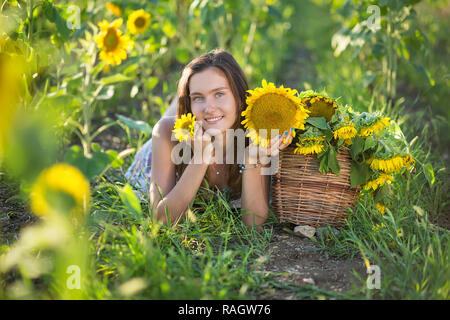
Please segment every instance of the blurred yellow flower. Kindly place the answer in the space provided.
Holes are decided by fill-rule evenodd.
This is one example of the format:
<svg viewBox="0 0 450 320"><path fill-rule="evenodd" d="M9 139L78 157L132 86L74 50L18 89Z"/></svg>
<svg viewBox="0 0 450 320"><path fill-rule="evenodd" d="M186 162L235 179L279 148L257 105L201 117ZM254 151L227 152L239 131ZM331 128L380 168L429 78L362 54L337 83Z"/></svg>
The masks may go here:
<svg viewBox="0 0 450 320"><path fill-rule="evenodd" d="M127 58L127 50L131 50L133 47L133 43L130 39L128 35L124 35L119 29L123 22L123 18L119 18L110 23L105 20L97 24L100 28L101 33L95 38L97 45L101 50L99 57L102 60L107 62L112 65L120 65L122 61Z"/></svg>
<svg viewBox="0 0 450 320"><path fill-rule="evenodd" d="M108 2L106 4L106 9L112 14L117 16L121 16L122 12L120 7L112 3Z"/></svg>
<svg viewBox="0 0 450 320"><path fill-rule="evenodd" d="M194 116L190 113L187 114L183 114L180 118L175 121L174 129L171 131L175 133L175 138L179 140L179 142L183 142L181 141L186 140L190 137L193 137L194 133L195 125L195 116Z"/></svg>
<svg viewBox="0 0 450 320"><path fill-rule="evenodd" d="M385 206L380 203L376 203L375 205L379 212L383 214L384 216L385 212L386 206Z"/></svg>
<svg viewBox="0 0 450 320"><path fill-rule="evenodd" d="M89 182L77 168L67 164L61 163L54 165L48 169L44 170L39 176L32 188L30 196L31 204L31 209L37 216L44 216L63 211L70 214L71 218L79 221L83 220L85 212L87 213L90 201L90 187Z"/></svg>
<svg viewBox="0 0 450 320"><path fill-rule="evenodd" d="M4 150L13 119L20 101L21 91L25 69L25 58L20 51L13 40L0 36L0 157L4 152Z"/></svg>
<svg viewBox="0 0 450 320"><path fill-rule="evenodd" d="M128 30L133 34L143 33L149 25L150 23L150 14L146 13L143 9L141 9L131 13L128 18L127 23Z"/></svg>

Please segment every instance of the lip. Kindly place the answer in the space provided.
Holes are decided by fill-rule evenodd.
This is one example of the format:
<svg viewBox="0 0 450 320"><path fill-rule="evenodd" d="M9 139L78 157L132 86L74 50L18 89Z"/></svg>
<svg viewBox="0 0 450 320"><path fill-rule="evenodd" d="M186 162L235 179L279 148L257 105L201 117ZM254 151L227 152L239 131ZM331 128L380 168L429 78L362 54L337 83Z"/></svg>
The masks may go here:
<svg viewBox="0 0 450 320"><path fill-rule="evenodd" d="M207 119L209 118L205 118L206 123L211 124L215 124L222 120L225 117L223 116L219 116L215 117L211 117L208 119L216 119L212 121L210 120Z"/></svg>

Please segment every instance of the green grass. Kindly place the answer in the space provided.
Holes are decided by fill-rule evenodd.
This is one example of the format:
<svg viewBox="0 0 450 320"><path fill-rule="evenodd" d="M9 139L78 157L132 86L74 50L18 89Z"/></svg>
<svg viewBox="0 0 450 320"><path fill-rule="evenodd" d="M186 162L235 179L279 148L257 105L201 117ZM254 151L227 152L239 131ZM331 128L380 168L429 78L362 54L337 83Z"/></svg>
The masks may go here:
<svg viewBox="0 0 450 320"><path fill-rule="evenodd" d="M431 185L420 170L397 177L392 185L395 192L384 215L377 211L370 196L362 194L355 207L349 214L346 227L336 236L329 228L317 241L327 255L348 258L363 258L373 265L379 265L381 273L381 289L368 289L363 279L348 292L340 293L323 290L315 286L304 286L277 280L281 274L263 272L264 262L270 259L268 248L277 220L272 214L262 231L244 225L239 212L228 207L228 196L206 188L197 196L186 219L173 226L164 227L154 221L146 199L142 203L142 216L138 216L121 201L118 190L126 182L119 169L111 169L93 189L93 201L85 235L90 240L88 280L83 288L85 299L254 299L265 288L274 288L303 299L449 299L449 231L430 222L430 217L442 214L448 204L448 181L445 170L439 170L438 161L429 153L424 153L421 143L414 146L418 162L432 161L436 166L435 182ZM20 275L20 270L15 277L22 278L34 290L25 297L40 298L61 298L57 286L58 281L49 274L44 274L35 281ZM7 291L0 295L14 299L14 294ZM384 226L377 231L372 230L376 224Z"/></svg>
<svg viewBox="0 0 450 320"><path fill-rule="evenodd" d="M230 208L224 195L207 190L198 196L187 219L174 226L164 227L154 221L148 207L144 206L144 215L139 223L134 216L118 199L118 195L108 183L98 187L98 196L91 217L91 241L95 264L102 283L106 284L101 298L123 298L130 297L123 285L134 279L139 285L140 290L131 296L134 298L171 299L245 299L250 297L264 280L265 276L257 271L266 258L265 254L272 232L270 225L260 232L244 225L240 217L240 213Z"/></svg>
<svg viewBox="0 0 450 320"><path fill-rule="evenodd" d="M379 265L381 273L381 285L379 290L369 289L364 285L354 293L366 298L391 299L448 299L450 292L450 272L448 268L450 261L449 231L430 222L430 215L442 214L442 212L428 211L435 208L434 201L435 197L445 201L446 193L438 193L445 185L442 174L436 177L437 184L431 188L422 174L418 173L403 180L398 178L393 184L396 196L392 199L384 215L376 209L370 196L363 195L349 215L347 225L337 237L329 229L319 241L329 254L339 256L353 256L359 254L371 265ZM373 231L373 226L384 224L378 231Z"/></svg>
<svg viewBox="0 0 450 320"><path fill-rule="evenodd" d="M131 279L140 278L146 286L132 298L177 299L243 299L256 297L259 286L269 286L291 292L298 298L365 299L449 299L449 231L430 222L430 215L440 215L445 207L448 187L444 170L437 170L435 183L431 186L422 172L404 173L404 177L398 176L393 185L395 192L384 215L377 210L370 196L362 194L355 207L349 214L347 226L336 236L329 230L318 241L328 255L350 258L361 256L369 261L370 265L379 265L381 272L381 288L369 290L365 284L366 279L361 279L360 285L343 294L325 291L313 286L299 286L274 280L276 274L265 274L261 272L264 261L270 258L267 250L276 220L272 215L264 229L259 232L242 224L240 213L229 207L226 195L205 189L196 199L187 218L174 227L161 227L153 221L148 207L144 207L145 214L142 223L138 223L133 216L121 202L113 189L105 185L107 192L99 192L93 214L93 236L92 241L97 269L107 287L103 298L124 298L122 285ZM418 161L432 161L429 154L422 153L423 146L416 144ZM379 223L385 226L374 232L373 227Z"/></svg>

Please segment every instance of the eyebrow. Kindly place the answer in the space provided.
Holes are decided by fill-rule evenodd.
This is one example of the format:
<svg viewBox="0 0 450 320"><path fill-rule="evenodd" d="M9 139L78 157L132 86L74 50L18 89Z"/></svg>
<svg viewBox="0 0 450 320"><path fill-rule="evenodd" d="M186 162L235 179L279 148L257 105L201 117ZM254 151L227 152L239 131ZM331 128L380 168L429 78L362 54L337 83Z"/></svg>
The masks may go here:
<svg viewBox="0 0 450 320"><path fill-rule="evenodd" d="M220 87L210 90L210 92L219 91L219 90L228 89L227 87ZM198 92L194 92L189 95L191 96L198 95L202 95L202 93Z"/></svg>

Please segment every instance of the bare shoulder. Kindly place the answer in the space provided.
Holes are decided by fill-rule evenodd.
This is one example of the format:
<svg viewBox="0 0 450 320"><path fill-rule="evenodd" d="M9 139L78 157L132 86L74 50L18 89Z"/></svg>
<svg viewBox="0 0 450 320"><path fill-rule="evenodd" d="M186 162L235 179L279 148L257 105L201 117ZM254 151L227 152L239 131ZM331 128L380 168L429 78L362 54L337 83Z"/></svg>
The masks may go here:
<svg viewBox="0 0 450 320"><path fill-rule="evenodd" d="M153 128L152 135L152 139L157 139L170 140L171 135L174 128L176 117L174 116L167 116L160 119Z"/></svg>

